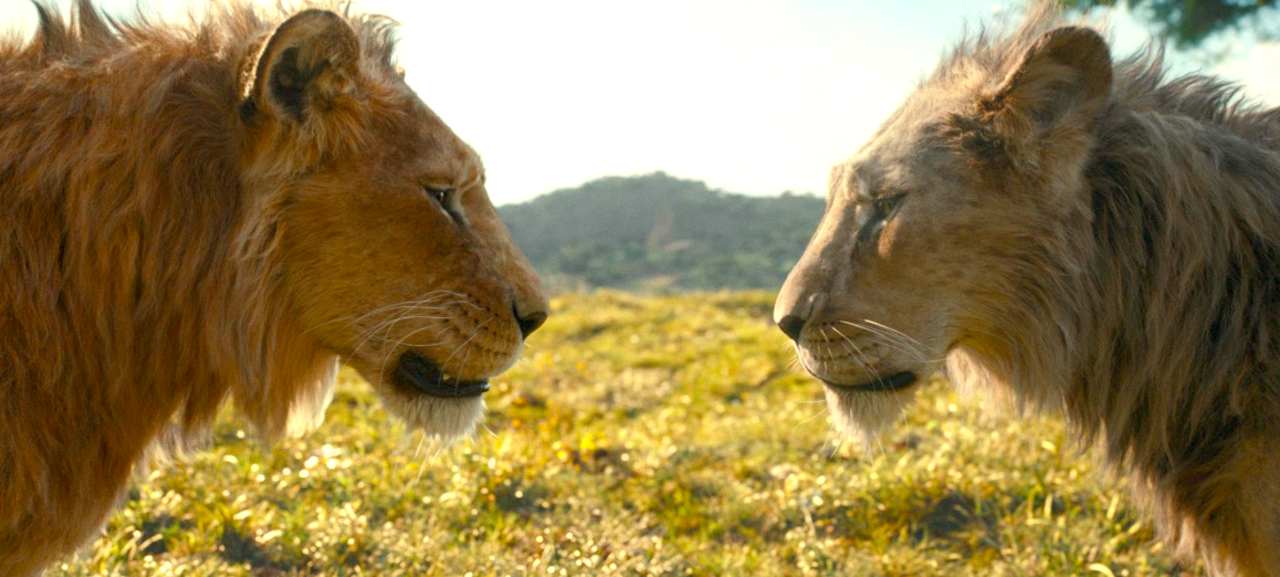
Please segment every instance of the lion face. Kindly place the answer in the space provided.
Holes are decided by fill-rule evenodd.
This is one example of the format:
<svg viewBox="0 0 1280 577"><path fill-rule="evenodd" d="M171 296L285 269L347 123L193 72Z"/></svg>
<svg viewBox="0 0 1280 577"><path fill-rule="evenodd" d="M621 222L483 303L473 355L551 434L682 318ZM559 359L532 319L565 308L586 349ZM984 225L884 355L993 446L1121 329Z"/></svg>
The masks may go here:
<svg viewBox="0 0 1280 577"><path fill-rule="evenodd" d="M947 367L964 380L998 378L1002 368L986 362L999 356L989 352L1006 347L1011 326L1031 320L1016 317L1013 311L1034 310L1035 303L1015 302L1055 286L1054 274L1069 274L1073 263L1055 260L1069 238L1085 238L1090 215L1087 195L1080 194L1083 166L1093 140L1093 122L1110 89L1110 61L1106 45L1094 31L1065 27L1049 33L1029 47L1021 61L984 70L978 63L957 66L920 87L857 154L833 169L825 213L811 243L785 283L775 306L775 321L794 341L803 366L823 382L839 425L855 433L872 434L896 418L924 376Z"/></svg>
<svg viewBox="0 0 1280 577"><path fill-rule="evenodd" d="M377 387L389 404L411 422L435 430L467 428L478 413L489 378L506 370L516 361L524 338L546 319L547 303L536 275L514 245L490 203L478 157L434 116L422 109L417 114L417 130L404 136L390 157L345 161L295 184L293 205L285 212L283 244L288 287L298 305L302 323L321 345L336 353Z"/></svg>
<svg viewBox="0 0 1280 577"><path fill-rule="evenodd" d="M913 393L921 378L937 370L956 336L951 318L965 307L964 296L971 286L982 284L972 263L982 257L984 248L977 245L973 230L998 209L981 201L980 184L968 179L962 158L946 149L922 147L929 123L900 117L851 159L832 168L827 205L818 229L802 257L789 276L775 305L775 317L783 331L793 338L802 365L825 384L829 404L858 431L874 431L893 419Z"/></svg>
<svg viewBox="0 0 1280 577"><path fill-rule="evenodd" d="M302 332L318 346L356 368L380 393L390 408L412 425L445 437L468 433L481 412L488 379L506 370L517 360L524 338L546 320L548 304L537 276L516 247L488 198L483 167L476 153L417 98L385 62L363 58L354 31L339 15L312 9L284 22L267 42L258 63L257 82L249 101L257 147L252 170L268 183L263 210L278 227L280 279Z"/></svg>

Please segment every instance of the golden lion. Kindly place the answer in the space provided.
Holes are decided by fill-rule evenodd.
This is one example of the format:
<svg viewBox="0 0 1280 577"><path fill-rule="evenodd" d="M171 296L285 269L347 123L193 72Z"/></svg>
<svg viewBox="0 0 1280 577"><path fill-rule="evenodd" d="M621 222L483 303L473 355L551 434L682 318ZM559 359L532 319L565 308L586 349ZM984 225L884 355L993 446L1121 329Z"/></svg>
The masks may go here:
<svg viewBox="0 0 1280 577"><path fill-rule="evenodd" d="M0 300L0 575L29 576L86 540L103 521L150 446L190 440L207 428L227 397L268 438L318 423L330 397L338 358L351 364L374 385L392 411L429 435L454 436L469 433L482 410L489 379L515 362L525 337L545 320L548 308L539 281L513 243L489 201L479 157L410 91L392 60L394 25L384 17L344 15L314 7L285 18L242 5L210 5L210 14L187 28L108 22L82 0L69 22L39 5L40 26L32 43L0 42Z"/></svg>
<svg viewBox="0 0 1280 577"><path fill-rule="evenodd" d="M1109 462L1132 477L1139 495L1156 513L1164 535L1185 558L1198 553L1215 575L1280 575L1280 108L1265 109L1238 97L1239 88L1201 75L1166 80L1159 55L1143 54L1114 63L1104 38L1088 27L1062 26L1055 10L1042 6L1014 33L982 33L964 41L855 155L832 171L827 209L819 228L777 299L775 320L795 340L802 364L821 381L840 426L854 433L870 434L895 419L921 376L943 368L961 388L992 390L1024 406L1062 409L1082 438L1103 440Z"/></svg>

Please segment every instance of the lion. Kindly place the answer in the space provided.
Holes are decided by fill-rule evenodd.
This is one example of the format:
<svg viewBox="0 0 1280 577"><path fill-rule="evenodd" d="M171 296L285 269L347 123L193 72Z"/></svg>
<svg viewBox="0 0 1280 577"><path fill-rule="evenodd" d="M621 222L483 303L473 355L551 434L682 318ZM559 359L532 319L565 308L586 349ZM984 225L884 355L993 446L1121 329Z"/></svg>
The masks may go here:
<svg viewBox="0 0 1280 577"><path fill-rule="evenodd" d="M895 421L926 375L943 370L961 390L986 392L1024 408L1061 410L1086 447L1098 439L1115 471L1126 474L1183 562L1201 557L1212 575L1280 575L1280 109L1253 104L1234 85L1201 75L1167 78L1158 49L1115 61L1102 34L1090 26L1066 24L1057 9L1041 5L1013 30L987 29L962 41L855 154L832 169L827 205L820 225L777 298L773 319L794 340L802 365L822 382L839 429L866 437Z"/></svg>
<svg viewBox="0 0 1280 577"><path fill-rule="evenodd" d="M87 0L79 0L68 18L37 3L39 27L33 39L0 41L0 294L0 575L29 576L84 542L101 526L151 447L181 447L206 434L220 406L228 399L267 440L315 427L331 397L339 359L355 368L408 426L442 438L469 434L482 413L489 380L515 363L525 338L546 320L549 307L539 280L494 212L480 158L409 88L393 60L395 24L387 18L312 5L287 15L241 3L213 3L187 26L107 19Z"/></svg>

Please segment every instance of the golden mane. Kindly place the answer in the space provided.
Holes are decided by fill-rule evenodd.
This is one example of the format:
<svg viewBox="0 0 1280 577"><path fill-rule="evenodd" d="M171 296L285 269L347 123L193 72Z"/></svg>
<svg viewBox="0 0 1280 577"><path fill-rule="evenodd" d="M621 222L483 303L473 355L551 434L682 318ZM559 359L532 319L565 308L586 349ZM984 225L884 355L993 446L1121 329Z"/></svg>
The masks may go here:
<svg viewBox="0 0 1280 577"><path fill-rule="evenodd" d="M387 17L353 14L342 6L313 5L263 10L246 2L214 3L184 26L107 18L86 0L77 0L69 19L37 2L38 30L29 42L10 35L0 47L0 233L0 477L0 572L25 576L82 542L102 521L153 442L177 447L202 436L227 398L268 439L317 425L331 396L338 355L351 362L410 425L445 437L467 433L481 413L488 378L513 364L524 337L545 320L546 302L534 272L515 248L489 201L478 156L416 97L393 62L396 24ZM440 387L465 377L471 394L450 396ZM397 360L412 360L411 377L397 377ZM453 188L428 196L422 187L442 182ZM368 232L369 216L383 223L376 234ZM439 336L428 344L411 336Z"/></svg>
<svg viewBox="0 0 1280 577"><path fill-rule="evenodd" d="M129 19L117 19L102 13L88 0L76 0L69 20L56 10L38 1L32 3L39 20L34 39L25 40L12 33L0 42L0 64L5 72L18 69L36 70L60 64L88 65L144 47L149 51L164 47L170 56L242 57L236 49L261 41L260 35L270 31L288 15L307 9L323 9L340 13L356 29L364 56L394 72L397 23L384 15L352 13L350 1L332 0L307 1L296 5L279 4L273 9L242 0L206 4L206 14L190 16L186 26L154 22L140 9Z"/></svg>

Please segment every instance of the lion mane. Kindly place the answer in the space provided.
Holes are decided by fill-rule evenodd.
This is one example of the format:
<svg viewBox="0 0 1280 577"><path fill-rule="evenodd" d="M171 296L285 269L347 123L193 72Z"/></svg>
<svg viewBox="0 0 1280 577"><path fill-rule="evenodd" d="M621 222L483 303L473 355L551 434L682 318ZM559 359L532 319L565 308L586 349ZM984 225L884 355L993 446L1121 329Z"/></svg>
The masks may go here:
<svg viewBox="0 0 1280 577"><path fill-rule="evenodd" d="M943 368L957 387L1024 407L1063 411L1084 446L1100 445L1115 471L1127 477L1183 560L1201 556L1215 575L1280 575L1280 110L1247 100L1238 86L1202 75L1174 77L1167 73L1161 50L1151 47L1117 60L1103 35L1090 26L1065 23L1055 2L1032 6L1020 26L995 25L967 35L857 152L833 169L827 209L810 245L781 289L773 316L781 329L795 341L802 365L822 381L838 428L865 436L892 422L918 390L919 377Z"/></svg>
<svg viewBox="0 0 1280 577"><path fill-rule="evenodd" d="M231 397L242 414L269 438L317 425L332 394L336 357L303 344L280 285L278 206L255 206L243 184L272 174L245 174L245 150L270 151L279 141L252 142L232 123L255 113L243 92L265 37L285 17L238 3L209 5L207 15L185 27L152 25L140 16L131 22L108 20L85 0L79 0L69 19L38 3L39 27L31 42L11 36L0 45L0 336L0 574L25 577L81 543L104 521L136 465L156 443L179 447L206 433L224 400ZM370 126L394 126L401 119L346 111L334 100L325 129L294 135L299 144L256 166L287 173L341 146L357 146ZM394 26L386 17L345 15L358 37L363 64L389 83L400 80L392 61Z"/></svg>
<svg viewBox="0 0 1280 577"><path fill-rule="evenodd" d="M1280 108L1264 107L1242 96L1241 87L1199 74L1168 79L1160 50L1150 48L1113 65L1110 98L1098 113L1094 141L1077 201L1084 217L1066 241L1048 238L1019 252L1028 258L1020 283L999 287L1016 306L995 322L1004 341L1023 344L1023 355L993 355L963 350L949 359L950 374L963 386L978 388L991 378L989 367L1006 376L1019 400L1043 407L1062 407L1086 445L1100 439L1112 467L1129 473L1139 499L1155 512L1166 537L1184 560L1200 553L1216 574L1264 575L1280 571L1280 355ZM1061 21L1056 10L1041 7L1012 35L981 33L963 41L930 82L946 86L978 73L995 77L1010 69ZM1036 162L1018 150L1023 144L958 115L945 134L992 173L1010 169L1000 163Z"/></svg>

